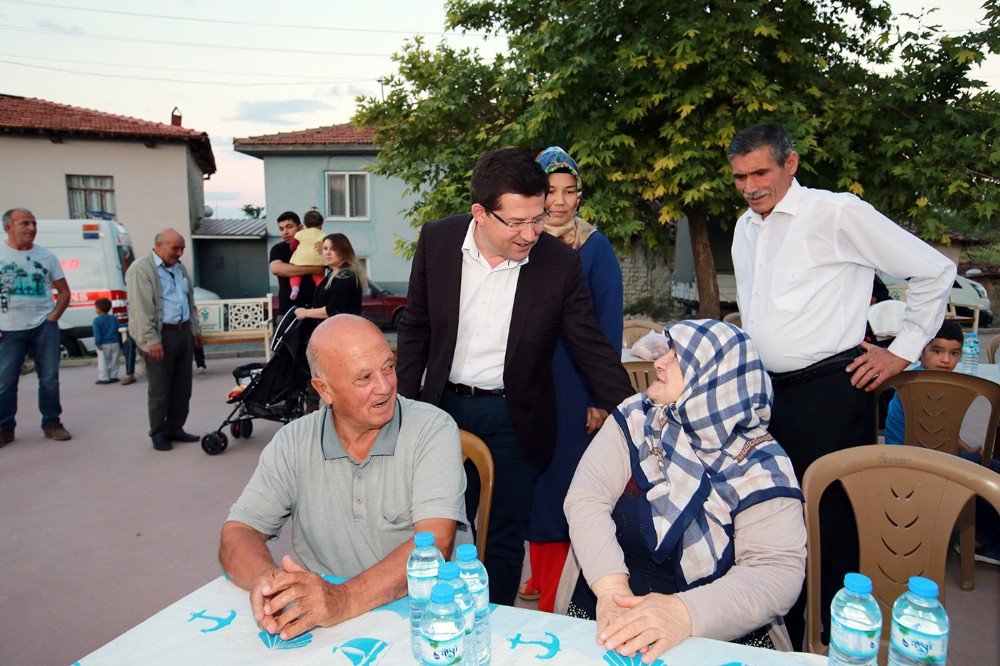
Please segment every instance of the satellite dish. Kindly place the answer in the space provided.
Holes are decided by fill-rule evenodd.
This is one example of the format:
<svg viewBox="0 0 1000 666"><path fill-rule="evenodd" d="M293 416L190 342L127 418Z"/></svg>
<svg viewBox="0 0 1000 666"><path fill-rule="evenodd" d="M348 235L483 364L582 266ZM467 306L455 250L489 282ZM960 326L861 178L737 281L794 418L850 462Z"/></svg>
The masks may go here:
<svg viewBox="0 0 1000 666"><path fill-rule="evenodd" d="M204 208L204 217L209 218L213 216L214 214L214 209L210 206L206 205Z"/></svg>

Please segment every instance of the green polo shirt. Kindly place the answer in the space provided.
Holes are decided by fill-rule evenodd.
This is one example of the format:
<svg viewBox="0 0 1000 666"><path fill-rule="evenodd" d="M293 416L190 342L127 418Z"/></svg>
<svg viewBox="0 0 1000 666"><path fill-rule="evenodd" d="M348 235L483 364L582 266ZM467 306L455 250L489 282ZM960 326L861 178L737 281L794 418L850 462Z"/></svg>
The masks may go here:
<svg viewBox="0 0 1000 666"><path fill-rule="evenodd" d="M293 519L292 543L297 554L310 570L350 578L373 566L414 535L414 522L435 517L457 521L456 543L471 543L464 502L465 480L458 429L451 417L436 407L399 396L392 420L381 428L366 459L357 463L346 453L332 421L328 406L283 426L263 451L257 468L227 519L244 523L269 536L276 536L289 516Z"/></svg>

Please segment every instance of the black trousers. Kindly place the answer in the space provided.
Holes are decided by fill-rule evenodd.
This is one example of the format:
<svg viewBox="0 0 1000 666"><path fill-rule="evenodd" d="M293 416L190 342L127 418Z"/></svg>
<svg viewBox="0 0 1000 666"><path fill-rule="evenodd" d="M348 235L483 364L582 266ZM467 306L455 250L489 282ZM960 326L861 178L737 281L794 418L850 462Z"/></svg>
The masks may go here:
<svg viewBox="0 0 1000 666"><path fill-rule="evenodd" d="M149 437L170 436L181 432L188 416L190 399L192 390L192 362L194 345L192 332L189 326L182 329L164 328L161 333L161 340L163 347L163 358L158 361L153 360L145 350L142 354L146 367L148 386L148 409L150 428Z"/></svg>
<svg viewBox="0 0 1000 666"><path fill-rule="evenodd" d="M480 437L487 445L493 457L495 471L493 500L487 536L487 548L484 563L489 576L490 602L502 605L513 606L519 584L525 555L524 535L531 509L534 484L539 472L525 457L513 428L506 399L500 396L464 397L445 388L439 406L454 418L459 427ZM469 524L473 525L478 506L479 478L469 463L466 467L468 482L465 499Z"/></svg>
<svg viewBox="0 0 1000 666"><path fill-rule="evenodd" d="M850 447L877 443L875 395L853 387L850 382L851 374L844 371L851 359L847 358L802 382L772 374L775 395L769 431L787 452L800 482L810 464L823 455ZM844 573L859 571L859 551L856 523L850 503L842 486L836 482L828 488L820 503L821 542L821 615L823 640L828 643L830 603L843 584ZM784 618L794 648L801 651L805 629L806 593L804 586L800 598Z"/></svg>

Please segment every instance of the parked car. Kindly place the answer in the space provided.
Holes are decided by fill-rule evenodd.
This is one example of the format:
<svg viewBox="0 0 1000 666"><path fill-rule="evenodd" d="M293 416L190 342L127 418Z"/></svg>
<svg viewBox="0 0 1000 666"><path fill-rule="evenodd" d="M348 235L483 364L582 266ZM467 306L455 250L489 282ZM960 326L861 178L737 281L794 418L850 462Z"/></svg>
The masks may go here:
<svg viewBox="0 0 1000 666"><path fill-rule="evenodd" d="M369 280L369 293L363 296L362 303L362 315L377 325L396 328L400 316L407 303L407 297L394 294L390 291L382 288L376 283Z"/></svg>
<svg viewBox="0 0 1000 666"><path fill-rule="evenodd" d="M369 319L378 326L396 328L401 313L407 302L407 298L393 293L369 279L369 291L362 297L362 316ZM278 308L278 296L272 295L272 307L276 312Z"/></svg>
<svg viewBox="0 0 1000 666"><path fill-rule="evenodd" d="M108 298L112 303L112 312L124 326L128 321L126 288L124 278L125 272L135 259L130 237L125 227L115 220L87 219L62 219L58 220L38 220L36 243L54 253L59 260L71 291L70 305L59 320L63 355L81 356L94 350L92 331L92 321L95 316L94 303L98 298Z"/></svg>
<svg viewBox="0 0 1000 666"><path fill-rule="evenodd" d="M975 309L979 309L979 328L991 328L994 318L991 308L991 303L984 287L964 276L956 276L951 293L951 303L955 305L956 314L963 317L972 317ZM907 286L906 281L889 276L880 271L876 272L886 285L892 298L898 300L905 300L904 296Z"/></svg>

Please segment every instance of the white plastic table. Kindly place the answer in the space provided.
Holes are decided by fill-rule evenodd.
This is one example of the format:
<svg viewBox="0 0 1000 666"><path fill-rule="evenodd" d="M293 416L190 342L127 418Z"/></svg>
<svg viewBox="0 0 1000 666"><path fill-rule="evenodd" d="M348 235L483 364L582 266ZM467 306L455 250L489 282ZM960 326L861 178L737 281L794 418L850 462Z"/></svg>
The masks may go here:
<svg viewBox="0 0 1000 666"><path fill-rule="evenodd" d="M410 652L407 598L402 599L331 628L318 628L287 642L260 630L251 612L248 593L229 582L225 577L219 577L77 662L83 666L134 664L319 664L353 666L370 665L392 666L415 663ZM584 666L588 664L619 666L639 666L640 660L606 652L595 643L595 622L519 608L494 607L492 615L492 665L520 664ZM815 665L826 664L826 658L811 654L778 652L706 639L689 638L662 656L655 666Z"/></svg>

